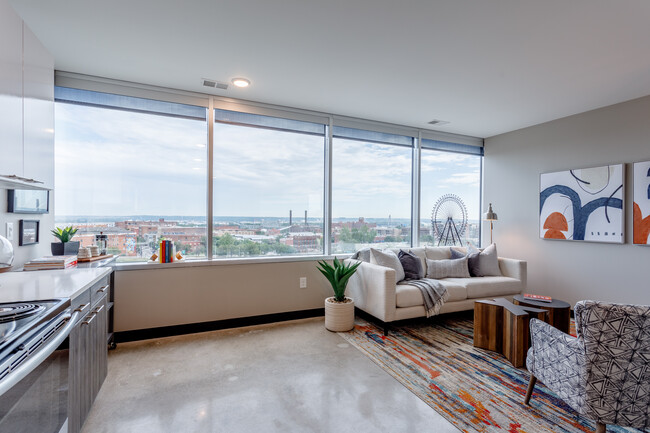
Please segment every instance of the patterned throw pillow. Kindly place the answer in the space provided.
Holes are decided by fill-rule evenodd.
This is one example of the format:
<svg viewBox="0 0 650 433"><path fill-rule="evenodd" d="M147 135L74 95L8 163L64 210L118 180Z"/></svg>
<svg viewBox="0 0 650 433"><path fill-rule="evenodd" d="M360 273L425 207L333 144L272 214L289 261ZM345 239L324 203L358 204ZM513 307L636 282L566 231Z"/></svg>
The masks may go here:
<svg viewBox="0 0 650 433"><path fill-rule="evenodd" d="M370 248L370 263L390 268L395 270L395 283L403 280L405 275L404 270L399 259L396 254L389 250L385 250L383 251L372 248Z"/></svg>
<svg viewBox="0 0 650 433"><path fill-rule="evenodd" d="M404 270L405 276L404 280L420 279L424 277L424 272L420 259L412 253L400 250L398 257L401 263Z"/></svg>
<svg viewBox="0 0 650 433"><path fill-rule="evenodd" d="M437 279L448 278L469 278L470 274L468 268L467 256L458 259L440 260L427 260L427 278Z"/></svg>
<svg viewBox="0 0 650 433"><path fill-rule="evenodd" d="M479 255L480 251L476 249L473 245L469 244L467 250L467 254L463 254L463 253L451 247L451 258L456 259L464 257L467 257L468 261L468 269L471 277L475 277L482 276L476 273L480 272L479 261Z"/></svg>

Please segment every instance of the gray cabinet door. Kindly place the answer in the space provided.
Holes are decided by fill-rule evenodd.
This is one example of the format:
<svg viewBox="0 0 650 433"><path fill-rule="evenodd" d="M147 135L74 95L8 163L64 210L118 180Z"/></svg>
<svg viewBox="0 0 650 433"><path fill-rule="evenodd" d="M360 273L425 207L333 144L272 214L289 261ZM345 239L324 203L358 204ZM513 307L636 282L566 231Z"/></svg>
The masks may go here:
<svg viewBox="0 0 650 433"><path fill-rule="evenodd" d="M79 433L97 395L107 375L107 350L106 338L108 327L107 304L107 293L100 292L102 296L94 297L90 311L84 317L73 329L69 337L70 353L69 384L69 413L68 428L69 433ZM94 290L98 287L95 286L89 290Z"/></svg>

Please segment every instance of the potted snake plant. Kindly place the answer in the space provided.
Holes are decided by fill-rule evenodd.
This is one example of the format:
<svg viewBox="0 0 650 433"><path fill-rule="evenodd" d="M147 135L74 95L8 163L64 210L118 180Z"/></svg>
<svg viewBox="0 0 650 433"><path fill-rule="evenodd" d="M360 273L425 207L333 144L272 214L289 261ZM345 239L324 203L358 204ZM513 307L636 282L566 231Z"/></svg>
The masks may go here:
<svg viewBox="0 0 650 433"><path fill-rule="evenodd" d="M69 226L62 229L58 227L50 232L61 242L51 242L51 249L52 255L74 255L78 254L80 243L79 241L71 241L78 229Z"/></svg>
<svg viewBox="0 0 650 433"><path fill-rule="evenodd" d="M354 304L353 299L345 296L345 291L350 277L354 274L361 263L346 264L334 257L333 266L323 260L318 262L318 269L329 281L334 292L334 296L325 299L325 325L328 330L338 332L348 331L354 328Z"/></svg>

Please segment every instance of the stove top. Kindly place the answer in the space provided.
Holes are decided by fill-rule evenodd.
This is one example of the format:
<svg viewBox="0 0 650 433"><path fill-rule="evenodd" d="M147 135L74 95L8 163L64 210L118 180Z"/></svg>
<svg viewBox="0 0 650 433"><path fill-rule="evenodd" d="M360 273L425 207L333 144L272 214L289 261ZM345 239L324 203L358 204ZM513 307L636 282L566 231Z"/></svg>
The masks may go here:
<svg viewBox="0 0 650 433"><path fill-rule="evenodd" d="M69 307L70 303L70 299L53 299L49 300L45 300L11 303L0 303L0 360L7 351L11 351L19 344Z"/></svg>
<svg viewBox="0 0 650 433"><path fill-rule="evenodd" d="M0 304L0 323L10 322L22 319L31 315L39 313L45 309L44 305L31 303L19 303L15 304Z"/></svg>

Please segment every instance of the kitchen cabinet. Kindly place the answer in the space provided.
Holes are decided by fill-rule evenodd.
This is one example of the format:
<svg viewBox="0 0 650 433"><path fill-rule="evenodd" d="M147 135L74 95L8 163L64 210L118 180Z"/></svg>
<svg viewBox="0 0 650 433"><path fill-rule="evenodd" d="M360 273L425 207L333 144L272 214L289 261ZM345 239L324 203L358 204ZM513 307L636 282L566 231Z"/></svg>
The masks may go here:
<svg viewBox="0 0 650 433"><path fill-rule="evenodd" d="M0 155L0 175L6 175L15 174L21 176L23 172L23 157L22 148L23 144L22 113L23 96L22 33L23 22L7 1L0 1L0 49Z"/></svg>
<svg viewBox="0 0 650 433"><path fill-rule="evenodd" d="M26 178L35 179L44 183L41 187L53 189L54 179L54 59L6 0L0 0L0 89L0 175L14 175Z"/></svg>
<svg viewBox="0 0 650 433"><path fill-rule="evenodd" d="M69 381L69 398L68 433L75 433L79 432L107 375L107 362L108 306L111 287L109 275L94 284L86 291L72 300L73 308L81 312L69 336L70 356Z"/></svg>
<svg viewBox="0 0 650 433"><path fill-rule="evenodd" d="M53 188L54 176L54 60L30 29L25 25L23 31L23 81L24 85L23 98L23 142L24 168L23 177L34 179L44 182L44 187Z"/></svg>

